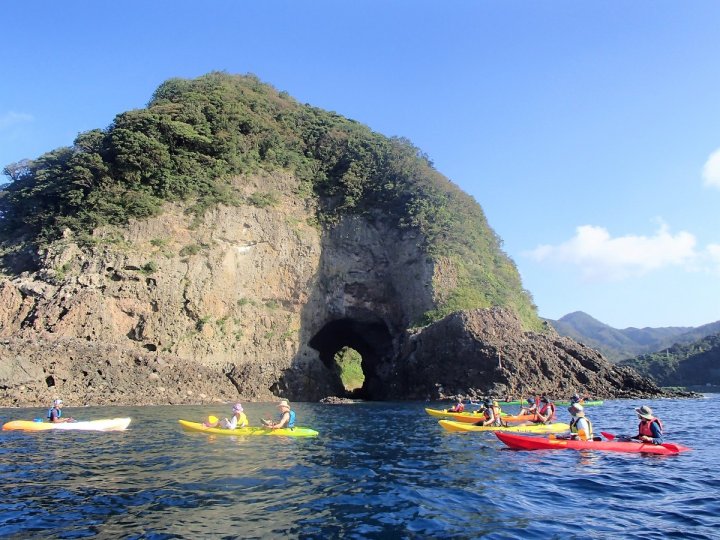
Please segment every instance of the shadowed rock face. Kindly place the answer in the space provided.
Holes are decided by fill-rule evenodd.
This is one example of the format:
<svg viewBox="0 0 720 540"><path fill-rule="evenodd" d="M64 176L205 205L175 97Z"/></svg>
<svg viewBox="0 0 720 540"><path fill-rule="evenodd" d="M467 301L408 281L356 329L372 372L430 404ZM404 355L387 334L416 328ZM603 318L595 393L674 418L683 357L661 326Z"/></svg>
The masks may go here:
<svg viewBox="0 0 720 540"><path fill-rule="evenodd" d="M399 374L394 380L398 394L411 399L438 399L456 395L486 396L512 396L514 400L531 395L544 394L557 398L567 398L576 392L598 397L655 397L665 393L652 382L634 371L612 365L597 352L567 338L561 337L551 329L541 334L523 331L518 319L508 310L496 308L459 312L406 337L396 365Z"/></svg>

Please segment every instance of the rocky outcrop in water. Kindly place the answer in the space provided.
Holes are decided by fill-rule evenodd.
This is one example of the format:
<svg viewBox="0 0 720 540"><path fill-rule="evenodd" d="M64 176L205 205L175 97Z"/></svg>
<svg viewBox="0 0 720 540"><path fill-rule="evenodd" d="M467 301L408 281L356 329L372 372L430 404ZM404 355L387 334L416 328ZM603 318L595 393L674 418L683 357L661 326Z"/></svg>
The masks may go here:
<svg viewBox="0 0 720 540"><path fill-rule="evenodd" d="M545 394L557 398L567 398L575 392L601 398L658 397L666 394L649 379L642 377L634 370L612 365L596 351L558 334L550 328L544 333L525 332L516 316L509 310L497 308L459 312L406 337L397 365L397 392L405 397L419 399L440 399L458 395L511 397L517 399L531 395Z"/></svg>

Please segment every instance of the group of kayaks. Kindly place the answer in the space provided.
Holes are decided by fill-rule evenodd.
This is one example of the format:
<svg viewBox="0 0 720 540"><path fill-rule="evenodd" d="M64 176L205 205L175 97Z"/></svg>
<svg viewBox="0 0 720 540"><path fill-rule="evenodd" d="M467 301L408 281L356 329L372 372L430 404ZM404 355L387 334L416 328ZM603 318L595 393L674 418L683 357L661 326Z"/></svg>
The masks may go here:
<svg viewBox="0 0 720 540"><path fill-rule="evenodd" d="M122 431L128 428L132 418L113 418L88 421L68 422L57 423L45 422L40 419L36 421L20 420L9 421L2 426L2 431L24 431L34 432L55 430L64 431ZM264 427L245 427L233 429L225 429L217 427L208 427L201 423L183 420L178 420L184 430L192 432L199 432L218 435L253 436L263 435L295 437L308 437L317 436L318 432L312 429L304 427L299 427L276 429L272 429Z"/></svg>
<svg viewBox="0 0 720 540"><path fill-rule="evenodd" d="M488 426L476 425L484 416L476 412L454 412L445 410L426 408L426 413L441 420L437 423L448 432L491 432L510 449L519 450L590 450L658 454L675 454L691 450L691 448L678 444L670 443L656 444L622 440L609 433L601 432L606 441L597 436L592 440L567 439L558 437L555 434L569 431L570 427L567 423L557 422L546 424L532 422L536 419L535 415L501 415L503 426ZM500 402L510 404L522 404L518 402ZM603 404L599 401L583 404ZM510 425L517 422L520 424Z"/></svg>

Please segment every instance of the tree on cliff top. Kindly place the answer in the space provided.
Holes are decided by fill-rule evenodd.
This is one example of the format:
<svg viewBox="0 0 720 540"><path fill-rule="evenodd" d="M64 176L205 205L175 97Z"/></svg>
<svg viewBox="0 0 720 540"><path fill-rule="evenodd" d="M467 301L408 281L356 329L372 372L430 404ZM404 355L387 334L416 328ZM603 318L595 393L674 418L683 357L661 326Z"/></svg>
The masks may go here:
<svg viewBox="0 0 720 540"><path fill-rule="evenodd" d="M233 187L232 181L262 171L289 170L301 180L297 196L314 196L319 202L318 222L329 227L345 214L358 214L389 221L392 226L417 228L424 236L429 257L449 257L458 270L457 285L423 322L433 321L455 310L498 305L513 307L530 328L541 328L530 294L524 290L513 261L501 250L501 241L488 224L480 205L434 169L428 158L406 139L388 138L353 120L298 102L252 76L235 76L222 73L211 73L193 80L171 79L159 86L146 108L120 113L109 127L79 134L72 146L55 149L35 159L8 165L3 172L12 180L0 195L0 229L6 246L23 238L23 242L39 246L57 239L66 228L81 236L104 224L122 225L132 218L141 219L160 213L165 201L184 201L198 216L214 204L238 205L246 203Z"/></svg>

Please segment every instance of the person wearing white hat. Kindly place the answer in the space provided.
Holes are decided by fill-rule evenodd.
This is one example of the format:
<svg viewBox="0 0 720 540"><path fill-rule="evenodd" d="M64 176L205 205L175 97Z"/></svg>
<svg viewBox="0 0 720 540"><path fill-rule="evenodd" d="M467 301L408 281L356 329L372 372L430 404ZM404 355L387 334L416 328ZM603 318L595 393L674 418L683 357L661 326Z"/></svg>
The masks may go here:
<svg viewBox="0 0 720 540"><path fill-rule="evenodd" d="M568 408L568 410L573 417L570 423L570 430L572 435L582 440L593 440L593 430L591 421L586 417L583 405L579 403L575 403Z"/></svg>
<svg viewBox="0 0 720 540"><path fill-rule="evenodd" d="M62 413L63 401L60 399L55 399L52 404L52 407L48 410L47 417L49 422L54 423L59 423L72 422L76 421L71 417L67 418L62 418Z"/></svg>
<svg viewBox="0 0 720 540"><path fill-rule="evenodd" d="M588 441L594 440L592 424L590 420L586 417L583 405L575 403L568 408L568 412L573 416L570 422L570 433L556 436L556 438L563 439L570 439Z"/></svg>
<svg viewBox="0 0 720 540"><path fill-rule="evenodd" d="M663 427L661 421L653 415L653 410L649 407L645 405L635 409L640 421L638 429L638 435L631 438L644 442L658 445L663 443Z"/></svg>
<svg viewBox="0 0 720 540"><path fill-rule="evenodd" d="M248 420L241 403L237 403L233 406L231 418L224 418L218 421L215 417L209 417L207 422L204 422L205 427L209 427L212 428L217 427L231 430L248 426Z"/></svg>

